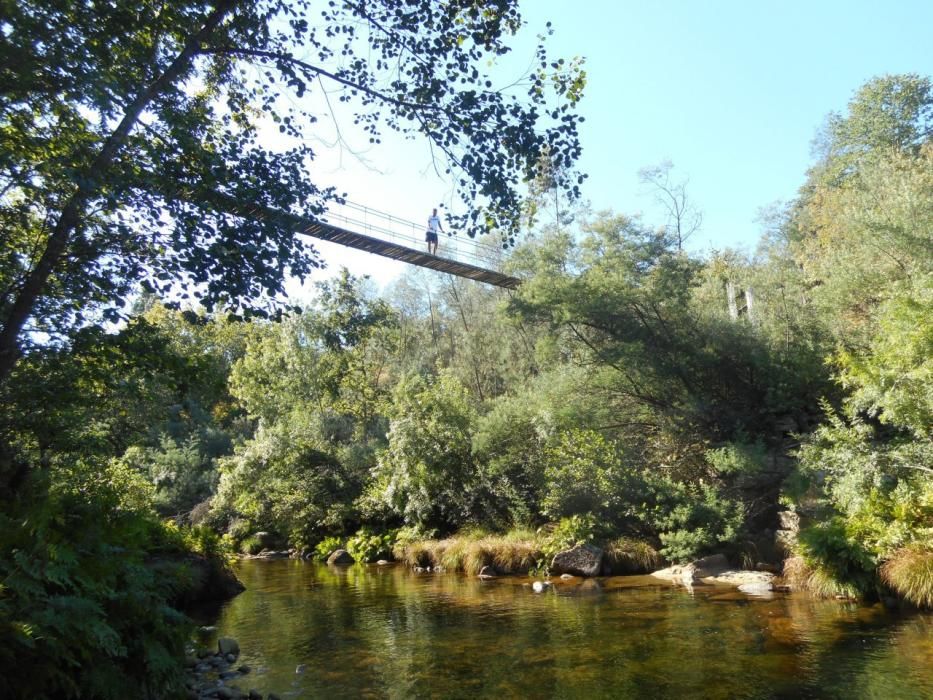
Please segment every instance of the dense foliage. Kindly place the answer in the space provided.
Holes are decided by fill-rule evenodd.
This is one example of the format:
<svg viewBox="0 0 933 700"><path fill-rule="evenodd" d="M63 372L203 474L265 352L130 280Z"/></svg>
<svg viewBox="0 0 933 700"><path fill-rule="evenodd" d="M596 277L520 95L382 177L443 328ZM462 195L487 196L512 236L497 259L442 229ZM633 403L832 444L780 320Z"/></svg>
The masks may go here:
<svg viewBox="0 0 933 700"><path fill-rule="evenodd" d="M524 193L521 184L547 163L566 175L552 182L570 197L578 195L576 106L586 79L579 62L552 61L539 44L528 73L503 86L487 74L522 23L516 2L312 2L293 0L175 2L29 0L0 3L0 587L0 694L4 697L165 697L178 689L187 621L177 610L198 583L184 573L199 548L221 567L215 531L250 551L266 540L253 536L258 526L298 546L312 546L328 534L356 530L371 511L380 525L393 516L380 498L363 505L391 418L385 409L396 380L395 353L420 342L399 332L395 310L366 296L349 277L321 289L320 307L276 323L234 324L235 319L279 316L287 277L303 279L321 264L314 248L294 232L291 215L316 216L341 194L313 176L314 144L332 130L378 143L386 131L423 139L463 200L452 218L470 236L494 231L507 241L519 231ZM355 552L379 549L376 534L352 540Z"/></svg>
<svg viewBox="0 0 933 700"><path fill-rule="evenodd" d="M559 548L599 541L618 571L634 571L721 551L750 563L792 557L793 579L824 595L896 595L921 606L933 603L933 91L929 79L911 75L874 78L825 126L819 156L794 201L772 212L758 250L691 254L683 244L699 223L667 166L645 174L672 202L671 219L657 229L636 217L579 211L561 197L575 194L576 118L571 110L583 84L579 70L540 58L524 102L487 85L480 61L502 53L519 20L514 3L331 3L319 19L305 3L19 3L5 22L3 80L0 282L0 694L25 697L165 695L175 684L186 624L173 604L191 586L183 554L197 548L217 555L219 534L236 550L254 554L272 540L322 558L342 546L363 562L396 555L475 573L490 562L503 571L541 570ZM512 293L433 273L412 272L381 295L346 271L319 286L313 304L276 316L237 321L231 312L271 308L286 273L303 277L318 261L275 217L248 222L228 206L232 198L312 214L334 193L304 178L313 110L298 99L324 81L345 87L357 124L376 141L382 128L424 133L448 159L466 195L480 198L467 217L475 234L488 223L509 239L529 211L541 222L553 201L557 210L550 224L535 223L505 262L524 283ZM790 553L776 550L773 534L781 510L794 510L803 525ZM270 118L291 145L273 154L258 138ZM103 39L124 24L131 28L120 48ZM121 297L139 284L146 292L127 310ZM518 178L531 182L532 202L519 202ZM203 305L180 310L178 294L198 297ZM299 41L316 63L293 53ZM563 101L550 106L546 85Z"/></svg>

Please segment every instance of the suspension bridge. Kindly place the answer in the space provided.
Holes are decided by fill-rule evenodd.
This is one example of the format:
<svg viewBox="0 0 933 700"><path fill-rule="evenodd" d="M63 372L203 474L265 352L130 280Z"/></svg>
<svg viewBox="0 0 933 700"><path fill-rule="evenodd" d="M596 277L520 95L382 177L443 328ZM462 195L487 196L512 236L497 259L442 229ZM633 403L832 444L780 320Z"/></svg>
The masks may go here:
<svg viewBox="0 0 933 700"><path fill-rule="evenodd" d="M255 203L241 202L230 196L214 191L209 196L210 207L243 217L271 221L294 232L429 269L509 289L516 289L522 280L499 271L503 254L499 247L463 237L441 236L439 248L441 255L430 254L425 250L424 234L427 222L421 224L355 203L334 204L318 219L301 216ZM183 194L174 193L175 198L190 199Z"/></svg>

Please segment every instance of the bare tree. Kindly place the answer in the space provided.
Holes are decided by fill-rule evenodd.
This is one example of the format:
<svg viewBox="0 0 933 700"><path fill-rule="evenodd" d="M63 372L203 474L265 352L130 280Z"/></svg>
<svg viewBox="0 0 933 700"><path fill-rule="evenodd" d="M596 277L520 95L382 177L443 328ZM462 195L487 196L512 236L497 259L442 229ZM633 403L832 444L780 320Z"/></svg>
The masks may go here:
<svg viewBox="0 0 933 700"><path fill-rule="evenodd" d="M666 228L672 232L676 240L678 250L682 250L687 239L699 230L702 224L702 213L694 204L686 192L689 179L677 180L672 179L673 162L666 160L656 165L640 169L638 174L641 182L652 187L655 198L667 214Z"/></svg>

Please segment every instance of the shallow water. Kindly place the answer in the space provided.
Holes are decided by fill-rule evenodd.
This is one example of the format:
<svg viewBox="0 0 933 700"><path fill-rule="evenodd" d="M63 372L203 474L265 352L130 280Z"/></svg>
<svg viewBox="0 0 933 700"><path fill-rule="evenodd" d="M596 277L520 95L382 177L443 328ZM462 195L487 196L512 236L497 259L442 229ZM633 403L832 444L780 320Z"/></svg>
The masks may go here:
<svg viewBox="0 0 933 700"><path fill-rule="evenodd" d="M398 566L330 567L292 560L238 562L236 571L248 590L202 621L217 625L219 635L236 637L242 649L241 661L254 669L239 685L291 697L407 698L412 697L701 698L933 698L933 614L892 615L883 609L783 593L768 599L751 598L724 587L695 587L691 593L650 577L620 577L560 583L540 594L533 593L528 579L510 577L485 582L455 574L416 574Z"/></svg>

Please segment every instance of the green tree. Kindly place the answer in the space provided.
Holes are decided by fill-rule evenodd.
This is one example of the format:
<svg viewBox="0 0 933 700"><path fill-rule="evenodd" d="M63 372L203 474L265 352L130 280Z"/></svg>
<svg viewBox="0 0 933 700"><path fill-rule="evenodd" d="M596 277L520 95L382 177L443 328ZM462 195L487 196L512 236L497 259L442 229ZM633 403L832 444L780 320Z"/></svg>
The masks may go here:
<svg viewBox="0 0 933 700"><path fill-rule="evenodd" d="M24 328L44 328L56 334L91 320L94 306L113 318L126 294L136 282L151 290L180 289L210 309L218 305L247 312L268 309L282 292L286 272L303 279L318 263L315 251L276 216L246 217L239 205L317 216L338 193L306 177L318 107L309 98L339 91L339 100L354 106L352 120L375 143L385 130L425 136L433 145L470 208L459 227L472 234L492 226L511 236L518 228L519 195L514 182L532 175L542 149L568 169L579 154L574 109L584 84L582 71L548 60L542 47L523 90L499 90L481 68L486 60L508 52L506 41L522 24L515 2L395 3L333 3L318 13L310 1L122 2L95 4L46 0L5 4L0 132L2 139L0 219L6 232L0 268L0 382L8 376L18 357ZM273 149L260 138L263 123L276 123L288 145ZM576 192L576 180L564 183Z"/></svg>
<svg viewBox="0 0 933 700"><path fill-rule="evenodd" d="M374 486L386 502L407 524L449 530L483 517L483 502L489 490L471 455L471 442L476 416L465 388L449 374L442 374L435 380L412 376L403 378L394 389L387 448L380 456Z"/></svg>

